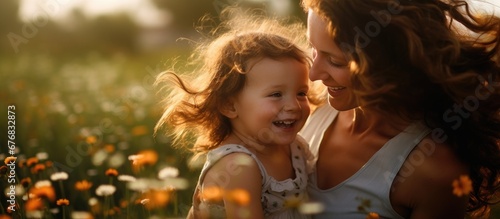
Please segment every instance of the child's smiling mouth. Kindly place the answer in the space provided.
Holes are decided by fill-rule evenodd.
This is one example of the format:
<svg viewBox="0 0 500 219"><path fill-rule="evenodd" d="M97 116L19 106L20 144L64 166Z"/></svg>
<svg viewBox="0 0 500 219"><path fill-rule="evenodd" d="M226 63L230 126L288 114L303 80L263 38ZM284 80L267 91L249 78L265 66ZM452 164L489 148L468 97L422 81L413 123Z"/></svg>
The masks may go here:
<svg viewBox="0 0 500 219"><path fill-rule="evenodd" d="M280 120L278 121L274 121L273 124L278 127L285 128L289 128L293 126L295 124L296 120Z"/></svg>

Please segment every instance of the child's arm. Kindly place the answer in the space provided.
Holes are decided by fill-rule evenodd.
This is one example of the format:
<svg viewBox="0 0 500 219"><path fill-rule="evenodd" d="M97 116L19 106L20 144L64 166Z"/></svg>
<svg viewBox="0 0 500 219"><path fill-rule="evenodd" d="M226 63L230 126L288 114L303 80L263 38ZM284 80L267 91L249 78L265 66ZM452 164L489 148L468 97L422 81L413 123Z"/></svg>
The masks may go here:
<svg viewBox="0 0 500 219"><path fill-rule="evenodd" d="M224 191L223 200L226 212L227 218L244 219L242 218L263 219L263 211L261 202L262 184L262 176L258 165L254 159L247 154L239 153L232 153L222 158L209 170L204 178L203 185L203 189L213 186L221 187Z"/></svg>
<svg viewBox="0 0 500 219"><path fill-rule="evenodd" d="M195 218L194 215L193 211L193 207L191 207L186 218L187 219L194 219Z"/></svg>

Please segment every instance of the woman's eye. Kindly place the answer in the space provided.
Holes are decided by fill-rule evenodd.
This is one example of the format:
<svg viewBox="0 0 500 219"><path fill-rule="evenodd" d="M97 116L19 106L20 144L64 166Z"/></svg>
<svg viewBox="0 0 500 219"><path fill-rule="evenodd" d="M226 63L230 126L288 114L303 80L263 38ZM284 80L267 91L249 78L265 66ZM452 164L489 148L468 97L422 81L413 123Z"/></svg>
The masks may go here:
<svg viewBox="0 0 500 219"><path fill-rule="evenodd" d="M331 65L338 68L342 68L347 67L347 64L341 64L336 61L331 57L329 57L328 61L330 65Z"/></svg>

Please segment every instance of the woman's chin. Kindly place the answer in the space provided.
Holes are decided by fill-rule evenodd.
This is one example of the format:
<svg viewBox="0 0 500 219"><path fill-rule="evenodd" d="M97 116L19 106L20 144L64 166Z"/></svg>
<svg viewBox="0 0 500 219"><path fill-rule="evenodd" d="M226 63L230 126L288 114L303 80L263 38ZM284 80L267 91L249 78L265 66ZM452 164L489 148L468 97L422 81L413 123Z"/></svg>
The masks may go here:
<svg viewBox="0 0 500 219"><path fill-rule="evenodd" d="M357 107L358 107L358 105L354 103L351 102L353 101L343 101L339 98L337 98L329 96L328 100L328 104L332 107L338 111L345 111L353 109Z"/></svg>

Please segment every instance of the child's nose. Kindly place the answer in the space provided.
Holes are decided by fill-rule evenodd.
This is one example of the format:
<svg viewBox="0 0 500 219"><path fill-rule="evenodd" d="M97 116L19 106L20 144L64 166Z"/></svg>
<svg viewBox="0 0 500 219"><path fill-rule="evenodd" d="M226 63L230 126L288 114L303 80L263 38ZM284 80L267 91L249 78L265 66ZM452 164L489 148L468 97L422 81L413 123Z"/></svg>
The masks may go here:
<svg viewBox="0 0 500 219"><path fill-rule="evenodd" d="M295 111L299 109L300 109L300 105L297 99L295 98L290 98L285 104L283 108L284 111Z"/></svg>

